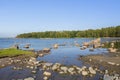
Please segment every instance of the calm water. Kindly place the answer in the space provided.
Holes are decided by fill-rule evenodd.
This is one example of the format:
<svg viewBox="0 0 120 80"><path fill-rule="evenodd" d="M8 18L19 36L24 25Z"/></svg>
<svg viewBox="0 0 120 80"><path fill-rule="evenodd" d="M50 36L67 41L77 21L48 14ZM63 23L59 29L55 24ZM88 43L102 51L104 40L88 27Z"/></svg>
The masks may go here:
<svg viewBox="0 0 120 80"><path fill-rule="evenodd" d="M41 60L43 60L49 62L55 63L57 62L68 65L72 65L74 64L80 66L81 66L81 62L78 59L79 55L97 54L106 53L107 51L108 50L101 48L97 49L96 48L93 52L89 51L89 48L85 50L80 50L80 47L77 47L73 44L77 43L81 45L82 45L83 42L87 42L93 40L93 38L79 38L63 39L25 39L9 38L1 38L0 41L0 48L7 48L15 44L19 44L20 48L23 49L25 48L23 48L26 44L30 43L31 44L30 48L34 48L36 50L42 50L44 48L52 48L53 45L57 43L58 44L65 44L65 46L61 46L57 49L51 49L51 50L50 54L43 57L39 57L36 59ZM113 40L116 38L102 38L101 41L103 42Z"/></svg>
<svg viewBox="0 0 120 80"><path fill-rule="evenodd" d="M13 45L15 44L19 44L20 48L23 49L24 49L23 47L28 43L32 44L30 48L34 48L36 50L42 50L44 48L52 48L52 47L55 43L60 44L66 44L65 46L61 46L57 49L51 49L51 50L50 54L46 55L43 57L38 57L37 60L42 60L53 63L61 63L65 65L72 65L83 66L83 65L82 61L78 60L79 56L80 55L97 54L107 53L108 52L107 49L101 48L97 49L96 48L93 52L89 51L89 48L85 50L80 50L80 47L77 47L73 44L77 43L81 45L82 45L83 42L87 42L93 40L93 38L84 38L68 39L24 39L8 38L0 38L0 49L3 48L8 48ZM26 77L37 76L37 79L35 80L42 80L41 76L40 78L41 71L40 71L35 75L31 74L31 71L30 71L26 69L18 71L16 71L12 69L11 70L11 66L10 66L0 69L0 80L11 80L15 79L15 80L24 78ZM117 38L101 38L102 42L115 40ZM99 76L98 78L99 75L96 76L92 79L90 80L98 80ZM72 80L73 80L71 76L71 78L67 77L68 79L65 80ZM79 76L77 80L81 79L81 76ZM85 79L88 80L90 79ZM57 75L56 73L55 75ZM2 75L4 76L1 76Z"/></svg>

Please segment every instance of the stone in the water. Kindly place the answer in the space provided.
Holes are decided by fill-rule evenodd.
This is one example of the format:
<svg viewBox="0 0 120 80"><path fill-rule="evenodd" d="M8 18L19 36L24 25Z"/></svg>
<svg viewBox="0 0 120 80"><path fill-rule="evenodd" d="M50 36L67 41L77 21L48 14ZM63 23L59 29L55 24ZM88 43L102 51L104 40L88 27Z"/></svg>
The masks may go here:
<svg viewBox="0 0 120 80"><path fill-rule="evenodd" d="M48 80L48 76L47 78L46 76L42 79L47 80Z"/></svg>
<svg viewBox="0 0 120 80"><path fill-rule="evenodd" d="M104 75L103 80L114 80L114 77L113 76L109 76L108 74L106 75Z"/></svg>
<svg viewBox="0 0 120 80"><path fill-rule="evenodd" d="M54 70L54 71L59 69L61 65L60 63L56 63L52 66L52 70Z"/></svg>
<svg viewBox="0 0 120 80"><path fill-rule="evenodd" d="M82 71L82 75L84 76L87 76L88 74L88 72L86 71Z"/></svg>
<svg viewBox="0 0 120 80"><path fill-rule="evenodd" d="M90 67L89 66L89 70L91 74L96 74L96 71L92 69L94 68Z"/></svg>
<svg viewBox="0 0 120 80"><path fill-rule="evenodd" d="M32 73L35 74L36 72L37 71L33 70Z"/></svg>
<svg viewBox="0 0 120 80"><path fill-rule="evenodd" d="M64 70L64 73L67 73L68 68L64 66L63 66L60 68L63 72Z"/></svg>
<svg viewBox="0 0 120 80"><path fill-rule="evenodd" d="M30 77L26 78L23 80L34 80L34 78Z"/></svg>
<svg viewBox="0 0 120 80"><path fill-rule="evenodd" d="M105 74L108 74L108 70L105 70Z"/></svg>
<svg viewBox="0 0 120 80"><path fill-rule="evenodd" d="M51 73L46 71L42 74L45 76L46 76L50 77L51 75Z"/></svg>
<svg viewBox="0 0 120 80"><path fill-rule="evenodd" d="M72 76L75 72L75 69L72 67L68 69L68 71Z"/></svg>

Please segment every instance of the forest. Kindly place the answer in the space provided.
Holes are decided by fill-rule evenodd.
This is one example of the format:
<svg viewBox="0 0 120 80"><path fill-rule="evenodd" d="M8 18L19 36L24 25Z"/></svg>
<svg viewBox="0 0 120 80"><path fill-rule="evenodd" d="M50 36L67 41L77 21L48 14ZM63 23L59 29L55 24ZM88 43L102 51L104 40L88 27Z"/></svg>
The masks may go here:
<svg viewBox="0 0 120 80"><path fill-rule="evenodd" d="M83 38L96 37L96 38L99 37L120 37L120 26L114 26L112 27L108 27L99 29L95 29L94 31L94 29L90 29L81 31L82 30L73 31L75 30L71 31L52 31L38 32L25 33L17 35L16 38Z"/></svg>

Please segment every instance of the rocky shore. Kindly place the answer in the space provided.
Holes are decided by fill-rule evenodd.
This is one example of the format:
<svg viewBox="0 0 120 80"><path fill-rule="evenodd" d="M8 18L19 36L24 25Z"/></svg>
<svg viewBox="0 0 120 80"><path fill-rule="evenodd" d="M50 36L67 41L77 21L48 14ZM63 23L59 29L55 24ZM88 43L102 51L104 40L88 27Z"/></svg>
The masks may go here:
<svg viewBox="0 0 120 80"><path fill-rule="evenodd" d="M10 73L8 70L8 73L9 75L6 75L5 72L3 71L5 75L2 78L1 76L1 80L7 80L8 78L11 80L120 80L120 53L117 49L117 51L109 51L109 53L98 54L88 55L85 56L81 55L79 56L79 60L83 62L84 63L80 66L77 66L73 64L68 66L68 65L63 64L56 62L57 63L52 63L48 61L48 62L41 60L37 60L37 57L41 57L40 58L48 54L50 54L51 48L45 48L42 50L37 51L31 50L34 54L34 56L25 55L21 55L12 57L8 57L0 58L0 70L5 69L6 69L5 71L7 72L7 68L8 66L11 71ZM89 51L93 52L96 48L100 48L104 46L105 45L100 44L100 39L97 39L92 41L83 43L83 45L81 48L79 44L77 44L75 45L81 49L79 50L84 50L88 48L89 50ZM57 49L59 45L57 44L53 46L53 49ZM113 44L111 50L115 50L114 46ZM10 75L13 74L13 77L11 76ZM1 72L0 75L2 74Z"/></svg>
<svg viewBox="0 0 120 80"><path fill-rule="evenodd" d="M107 78L109 79L103 79L105 80L119 80L120 79L119 77L119 79L115 79L114 76L114 75L118 74L120 78L120 76L120 52L116 52L118 53L112 53L102 54L90 55L84 56L80 56L79 60L83 60L84 64L88 64L92 66L94 66L98 68L100 68L100 70L104 71L104 78L108 77Z"/></svg>

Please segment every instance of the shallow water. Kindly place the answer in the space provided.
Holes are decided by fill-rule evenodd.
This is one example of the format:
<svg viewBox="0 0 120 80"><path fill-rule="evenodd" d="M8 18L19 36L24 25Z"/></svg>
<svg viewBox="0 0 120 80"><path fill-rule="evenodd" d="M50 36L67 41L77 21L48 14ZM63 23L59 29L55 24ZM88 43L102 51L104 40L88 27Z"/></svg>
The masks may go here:
<svg viewBox="0 0 120 80"><path fill-rule="evenodd" d="M77 47L73 44L77 43L81 45L82 45L83 42L87 42L93 40L93 38L84 38L68 39L24 39L8 38L1 38L0 41L0 48L7 48L13 45L14 44L19 44L20 49L24 49L26 48L22 48L28 43L32 44L31 45L30 48L34 48L36 50L42 50L44 48L52 48L50 52L50 54L46 55L43 57L38 57L37 60L41 60L52 63L60 63L66 65L76 65L81 67L82 65L83 67L83 62L79 60L78 59L80 55L98 54L108 53L107 49L103 48L99 48L94 50L95 51L89 51L89 48L88 48L84 50L80 50L80 47ZM16 71L11 68L11 66L7 66L9 67L1 68L0 71L0 80L3 80L22 79L26 77L31 77L29 76L33 77L36 76L36 80L42 80L41 74L43 73L39 70L38 70L37 74L33 74L27 69ZM63 80L61 79L66 80L79 80L83 78L79 75L80 76L75 75L77 76L67 77L69 76L63 76L53 73L54 74L52 80ZM98 80L101 75L98 74L92 78L85 78L85 80ZM55 43L60 44L65 44L65 46L61 46L57 49L53 49L52 47ZM102 42L111 41L117 39L115 38L101 38Z"/></svg>

